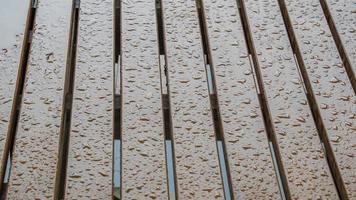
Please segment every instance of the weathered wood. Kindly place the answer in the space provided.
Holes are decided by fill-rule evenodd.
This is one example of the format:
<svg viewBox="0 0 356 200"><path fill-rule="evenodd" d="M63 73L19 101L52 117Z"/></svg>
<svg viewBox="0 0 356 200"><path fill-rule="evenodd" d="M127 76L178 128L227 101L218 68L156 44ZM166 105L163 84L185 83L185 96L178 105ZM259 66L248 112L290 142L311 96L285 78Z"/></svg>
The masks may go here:
<svg viewBox="0 0 356 200"><path fill-rule="evenodd" d="M290 44L278 3L276 0L270 1L249 0L245 3L247 11L258 61L261 72L265 90L278 143L280 147L282 162L285 169L289 187L292 198L313 199L321 198L324 199L337 199L338 195L327 163L310 108L307 102L307 98L297 64L294 58L293 52Z"/></svg>
<svg viewBox="0 0 356 200"><path fill-rule="evenodd" d="M122 119L122 199L168 199L167 178L167 174L165 162L165 146L163 130L163 119L162 108L159 57L155 5L155 1L132 0L134 1L122 1L122 74L122 96L123 94Z"/></svg>
<svg viewBox="0 0 356 200"><path fill-rule="evenodd" d="M58 148L61 119L61 115L64 79L65 71L70 18L72 5L71 1L53 0L47 1L39 1L38 5L31 50L27 72L20 118L14 150L13 163L8 192L8 199L42 199L53 198L56 169L58 157Z"/></svg>
<svg viewBox="0 0 356 200"><path fill-rule="evenodd" d="M78 39L77 58L75 73L73 99L71 132L70 133L68 156L67 179L65 199L112 199L113 149L113 79L114 73L113 30L113 0L107 0L100 1L92 0L81 1L80 5Z"/></svg>
<svg viewBox="0 0 356 200"><path fill-rule="evenodd" d="M239 15L236 0L227 0L225 1L204 1L203 6L205 11L207 31L209 37L210 51L212 63L215 73L215 77L221 117L228 160L231 175L234 197L238 199L280 199L278 186L268 142L267 134L265 130L253 75L250 63L242 26Z"/></svg>
<svg viewBox="0 0 356 200"><path fill-rule="evenodd" d="M172 116L173 138L174 145L178 198L181 199L223 199L224 195L218 157L211 110L210 111L209 97L200 32L196 6L194 0L163 0L163 13L164 19L167 50L167 62L169 78L171 110Z"/></svg>
<svg viewBox="0 0 356 200"><path fill-rule="evenodd" d="M10 118L14 111L16 103L14 97L19 84L20 68L22 64L21 59L21 54L23 50L23 46L26 23L28 16L28 12L31 0L22 1L24 0L16 0L12 1L0 2L0 25L1 29L0 46L0 120L0 174L3 174L5 169L7 160L6 160L8 152L10 139L9 131L11 122ZM2 184L2 180L0 184Z"/></svg>
<svg viewBox="0 0 356 200"><path fill-rule="evenodd" d="M355 117L356 109L356 97L346 74L345 69L339 56L321 7L318 0L303 1L301 0L287 0L287 9L291 19L298 44L301 51L304 62L316 100L329 139L336 158L336 160L348 194L350 199L356 198L356 189L355 185L356 181L356 157L355 153L356 137Z"/></svg>

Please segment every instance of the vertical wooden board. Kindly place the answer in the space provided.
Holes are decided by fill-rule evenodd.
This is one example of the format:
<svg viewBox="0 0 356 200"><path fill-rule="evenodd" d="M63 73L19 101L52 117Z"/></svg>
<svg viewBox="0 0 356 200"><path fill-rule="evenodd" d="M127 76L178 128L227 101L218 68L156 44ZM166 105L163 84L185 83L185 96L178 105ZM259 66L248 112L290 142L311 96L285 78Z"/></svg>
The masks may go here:
<svg viewBox="0 0 356 200"><path fill-rule="evenodd" d="M335 25L339 35L348 57L351 63L350 63L354 73L356 73L356 2L352 0L324 0L327 4Z"/></svg>
<svg viewBox="0 0 356 200"><path fill-rule="evenodd" d="M8 144L8 135L10 123L10 118L14 103L14 95L16 90L18 73L19 67L21 63L21 54L27 17L31 0L22 1L24 0L15 0L13 1L5 1L0 3L0 25L1 29L0 46L0 115L0 174L2 174L5 167L6 160L2 160L6 157L7 152L6 148Z"/></svg>
<svg viewBox="0 0 356 200"><path fill-rule="evenodd" d="M196 6L194 0L163 0L163 11L167 51L167 62L169 73L170 99L171 104L173 135L177 181L178 199L223 199L224 196L223 191L222 181L220 173L218 156L211 111L210 109L209 98L200 32Z"/></svg>
<svg viewBox="0 0 356 200"><path fill-rule="evenodd" d="M40 199L53 198L54 190L55 174L58 157L58 147L60 130L63 90L66 61L69 27L72 3L70 1L54 0L41 0L38 4L33 38L26 78L23 99L15 144L11 174L8 192L8 199Z"/></svg>
<svg viewBox="0 0 356 200"><path fill-rule="evenodd" d="M280 199L278 186L268 142L267 134L265 130L251 67L248 56L243 30L238 11L236 0L220 0L218 1L204 1L204 5L207 29L212 61L215 73L216 85L219 103L221 118L224 131L224 137L226 144L226 151L228 159L232 182L234 197L238 199Z"/></svg>
<svg viewBox="0 0 356 200"><path fill-rule="evenodd" d="M67 175L66 190L65 199L112 199L113 135L113 78L114 74L113 55L113 0L107 0L99 1L93 0L81 1L80 8L78 34L77 57L75 72L73 99L71 132L70 132L68 156Z"/></svg>
<svg viewBox="0 0 356 200"><path fill-rule="evenodd" d="M355 122L356 114L356 98L336 48L321 7L318 0L302 1L304 0L287 0L287 7L293 26L297 41L299 45L313 89L316 100L330 141L344 182L350 199L356 198L356 157L355 153L356 137L356 126Z"/></svg>
<svg viewBox="0 0 356 200"><path fill-rule="evenodd" d="M290 45L287 33L277 0L270 1L246 0L245 4L252 34L252 38L254 42L266 94L277 139L280 149L282 161L285 169L289 187L292 198L313 199L321 198L324 199L338 199L338 195L324 154L322 146L307 99L291 46Z"/></svg>
<svg viewBox="0 0 356 200"><path fill-rule="evenodd" d="M122 120L122 199L168 199L168 195L165 159L165 152L163 128L163 118L161 100L161 93L157 31L155 5L155 1L151 1L133 0L134 1L122 1L122 75L123 83L122 87L123 93Z"/></svg>

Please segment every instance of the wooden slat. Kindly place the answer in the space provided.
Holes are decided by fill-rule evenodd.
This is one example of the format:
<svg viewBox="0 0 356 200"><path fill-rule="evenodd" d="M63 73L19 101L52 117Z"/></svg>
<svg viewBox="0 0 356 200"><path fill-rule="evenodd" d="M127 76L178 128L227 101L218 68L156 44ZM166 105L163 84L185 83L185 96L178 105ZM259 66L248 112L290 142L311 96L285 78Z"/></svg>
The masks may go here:
<svg viewBox="0 0 356 200"><path fill-rule="evenodd" d="M292 199L300 198L305 199L338 199L338 195L327 163L310 108L307 103L307 99L303 85L288 37L277 0L267 1L250 0L245 2L246 7L252 34L252 38L254 42L265 90L278 143L280 147L282 162L284 166Z"/></svg>
<svg viewBox="0 0 356 200"><path fill-rule="evenodd" d="M356 127L355 122L356 114L356 98L343 66L332 37L322 10L318 0L302 1L304 0L287 0L287 7L293 26L297 41L299 45L315 96L330 142L335 154L336 160L338 165L350 199L356 198L356 189L355 185L356 181L356 157L355 153L356 137Z"/></svg>
<svg viewBox="0 0 356 200"><path fill-rule="evenodd" d="M218 156L211 111L209 103L209 99L202 46L201 41L197 11L194 0L163 0L163 11L167 49L167 62L169 74L170 97L172 117L173 136L175 157L175 166L176 168L178 199L223 199L222 179L220 173Z"/></svg>
<svg viewBox="0 0 356 200"><path fill-rule="evenodd" d="M155 5L154 1L133 0L133 1L122 1L122 61L123 99L122 114L123 118L122 127L122 199L168 199L168 195L165 159L165 152L163 128L163 117L162 110L159 59Z"/></svg>
<svg viewBox="0 0 356 200"><path fill-rule="evenodd" d="M114 73L113 70L114 66L113 43L113 0L105 0L101 1L91 0L84 0L80 5L78 38L77 59L75 73L73 99L71 132L70 133L68 156L67 179L65 199L111 199L112 194L113 154L113 80Z"/></svg>
<svg viewBox="0 0 356 200"><path fill-rule="evenodd" d="M61 119L61 113L65 70L71 8L72 4L70 1L54 0L49 1L39 1L36 18L31 51L29 61L22 105L13 159L13 164L11 173L8 198L11 199L40 199L53 198L54 190L55 174L58 156L58 147Z"/></svg>
<svg viewBox="0 0 356 200"><path fill-rule="evenodd" d="M238 199L280 199L278 186L268 142L267 134L265 130L251 66L249 61L247 48L236 2L236 0L204 1L204 5L207 29L211 51L212 65L215 69L215 77L221 117L226 145L226 149L233 187L234 197Z"/></svg>
<svg viewBox="0 0 356 200"><path fill-rule="evenodd" d="M27 17L31 0L22 1L24 0L15 0L13 1L0 2L0 25L1 29L0 46L0 119L0 174L3 174L5 167L9 144L9 137L8 135L10 123L10 118L14 103L14 96L17 84L18 71L21 64L21 52L23 44Z"/></svg>
<svg viewBox="0 0 356 200"><path fill-rule="evenodd" d="M351 66L353 70L353 73L356 73L356 27L356 2L351 0L322 0L327 3L328 7L330 13L337 30L339 36L342 42L342 44L350 61Z"/></svg>

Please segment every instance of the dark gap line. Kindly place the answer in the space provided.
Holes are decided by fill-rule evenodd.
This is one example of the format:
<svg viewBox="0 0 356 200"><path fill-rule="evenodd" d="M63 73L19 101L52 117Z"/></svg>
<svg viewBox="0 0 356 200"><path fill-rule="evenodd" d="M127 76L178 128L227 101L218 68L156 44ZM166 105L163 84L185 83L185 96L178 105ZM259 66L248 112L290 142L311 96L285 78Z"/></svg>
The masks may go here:
<svg viewBox="0 0 356 200"><path fill-rule="evenodd" d="M21 54L15 91L14 96L11 114L9 122L9 127L7 135L7 140L5 144L3 157L2 164L3 168L1 170L0 179L3 181L0 181L0 199L6 199L8 184L9 180L12 161L12 156L15 142L19 118L20 117L21 105L26 76L31 46L34 27L37 8L37 0L32 0L30 3L24 33L23 46L22 44Z"/></svg>
<svg viewBox="0 0 356 200"><path fill-rule="evenodd" d="M169 88L168 68L167 63L166 48L164 30L164 22L162 2L161 0L156 0L156 13L157 29L158 41L159 55L160 53L159 60L161 87L163 117L164 126L165 140L166 170L168 180L167 183L169 200L174 200L178 199L178 193L176 173L175 163L176 163L175 159L174 144L173 131L170 101Z"/></svg>
<svg viewBox="0 0 356 200"><path fill-rule="evenodd" d="M113 189L112 187L113 193L113 200L120 200L122 195L121 184L122 186L122 178L121 180L122 174L122 142L121 138L122 130L122 83L121 65L122 67L121 58L121 0L115 0L114 3L114 74L114 120L113 149L114 153L113 164Z"/></svg>
<svg viewBox="0 0 356 200"><path fill-rule="evenodd" d="M114 5L114 17L115 25L114 23L115 29L115 44L114 48L115 54L115 63L119 63L118 57L121 55L121 37L120 39L121 32L120 34L121 28L121 0L115 0Z"/></svg>
<svg viewBox="0 0 356 200"><path fill-rule="evenodd" d="M258 61L257 55L252 37L252 33L250 29L245 5L243 0L237 0L237 3L242 24L247 47L254 76L256 82L256 87L258 91L258 97L261 107L264 122L267 134L269 141L269 145L273 162L275 169L278 183L282 199L291 199L291 196L286 175L282 161L282 159L275 133L274 126L272 121L269 107L268 102L264 88L262 75Z"/></svg>
<svg viewBox="0 0 356 200"><path fill-rule="evenodd" d="M204 7L203 0L196 0L196 4L198 15L200 31L202 40L202 44L207 77L210 101L214 126L219 162L225 198L227 200L235 199L233 190L232 181L226 148L226 143L225 143L223 127L221 119L218 97L218 95L215 77L214 66L212 66L211 54L210 49L210 44L208 38L208 32L206 22L205 12Z"/></svg>
<svg viewBox="0 0 356 200"><path fill-rule="evenodd" d="M114 82L114 93L115 93L114 97L115 119L114 119L116 123L115 124L114 135L114 139L122 140L121 139L121 105L122 97L121 93L122 89L121 86L122 82L121 77L121 4L121 0L115 0L115 14L114 12L115 18L115 31L114 35L115 45L114 49L115 53L115 58L114 69L115 73Z"/></svg>
<svg viewBox="0 0 356 200"><path fill-rule="evenodd" d="M286 5L284 0L278 0L279 5L283 18L291 45L293 51L295 55L300 72L302 77L301 77L305 86L308 103L312 112L313 118L315 122L325 155L326 156L328 165L338 192L339 198L342 200L347 200L349 199L336 161L335 156L333 152L332 147L328 138L327 132L322 119L320 112L312 87L311 82L308 75L301 51L297 42L296 38Z"/></svg>
<svg viewBox="0 0 356 200"><path fill-rule="evenodd" d="M170 111L169 96L168 94L162 94L163 113L164 122L165 138L167 140L172 140L172 135L168 133L172 132L171 131L171 123L169 122L170 121L165 119L169 119L171 115Z"/></svg>
<svg viewBox="0 0 356 200"><path fill-rule="evenodd" d="M329 27L331 31L333 38L344 66L354 91L356 94L356 81L355 74L352 68L351 63L345 49L340 36L338 32L329 8L328 3L324 0L320 0L320 3L326 19Z"/></svg>
<svg viewBox="0 0 356 200"><path fill-rule="evenodd" d="M59 200L64 199L65 194L68 156L70 135L71 125L72 112L73 96L75 73L77 50L78 31L79 23L80 0L73 0L71 19L68 48L65 79L63 104L62 113L61 131L59 145L59 158L57 166L55 186L55 190L54 199Z"/></svg>
<svg viewBox="0 0 356 200"><path fill-rule="evenodd" d="M163 30L163 23L162 4L161 0L156 0L156 15L158 36L159 46L159 54L161 55L165 55L165 49L166 51L164 40L165 40Z"/></svg>

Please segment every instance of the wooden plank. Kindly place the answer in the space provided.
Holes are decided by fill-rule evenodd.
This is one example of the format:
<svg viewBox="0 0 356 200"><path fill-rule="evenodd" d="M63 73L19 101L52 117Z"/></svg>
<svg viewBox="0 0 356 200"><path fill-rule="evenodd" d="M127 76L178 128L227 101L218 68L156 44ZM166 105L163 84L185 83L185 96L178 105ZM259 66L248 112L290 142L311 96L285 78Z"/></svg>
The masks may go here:
<svg viewBox="0 0 356 200"><path fill-rule="evenodd" d="M163 11L167 51L167 62L169 74L170 97L172 117L173 137L174 147L178 197L180 199L224 199L222 181L220 173L216 142L211 112L209 102L209 97L200 32L196 6L194 0L183 1L169 0L163 0Z"/></svg>
<svg viewBox="0 0 356 200"><path fill-rule="evenodd" d="M78 39L77 56L73 97L72 118L68 155L67 179L65 199L112 199L113 149L113 78L114 74L113 29L113 0L107 0L99 1L91 0L81 1L80 5Z"/></svg>
<svg viewBox="0 0 356 200"><path fill-rule="evenodd" d="M39 1L38 5L31 50L25 85L17 136L14 149L13 162L9 186L8 199L40 199L53 198L54 190L55 175L58 157L58 148L61 119L64 80L70 19L72 3L70 1L54 0L49 1Z"/></svg>
<svg viewBox="0 0 356 200"><path fill-rule="evenodd" d="M293 26L297 41L301 50L304 62L321 115L329 139L336 158L336 160L348 194L350 199L356 198L356 189L355 185L356 181L356 157L355 153L356 137L355 117L356 109L356 97L346 74L329 29L321 7L318 0L303 1L301 0L287 0L287 7Z"/></svg>
<svg viewBox="0 0 356 200"><path fill-rule="evenodd" d="M323 0L327 5L327 6L337 30L339 36L341 40L343 47L344 47L352 69L355 77L356 69L356 29L355 31L356 23L356 2L351 0Z"/></svg>
<svg viewBox="0 0 356 200"><path fill-rule="evenodd" d="M280 195L276 176L268 143L267 134L265 130L253 75L248 55L248 51L244 39L244 34L237 7L236 0L229 0L223 1L204 1L207 31L209 36L208 40L210 45L212 64L214 70L221 117L226 145L226 149L233 187L234 197L238 199L280 199Z"/></svg>
<svg viewBox="0 0 356 200"><path fill-rule="evenodd" d="M165 148L162 107L158 43L155 5L154 1L132 0L134 1L122 1L122 77L123 83L122 88L123 92L122 121L122 199L168 199L168 195L165 158Z"/></svg>
<svg viewBox="0 0 356 200"><path fill-rule="evenodd" d="M0 46L0 119L0 174L3 174L5 169L7 160L6 161L9 145L10 134L8 136L10 123L10 117L13 111L15 105L14 96L18 82L18 76L19 68L22 64L21 59L21 55L24 39L24 35L30 2L30 0L22 1L24 0L16 0L12 1L0 2L0 25L1 29Z"/></svg>
<svg viewBox="0 0 356 200"><path fill-rule="evenodd" d="M292 199L300 198L305 199L338 199L338 195L323 150L307 99L297 64L291 47L277 0L271 1L246 1L246 8L259 65L262 75L265 90L278 143L280 147L282 162L284 166Z"/></svg>

